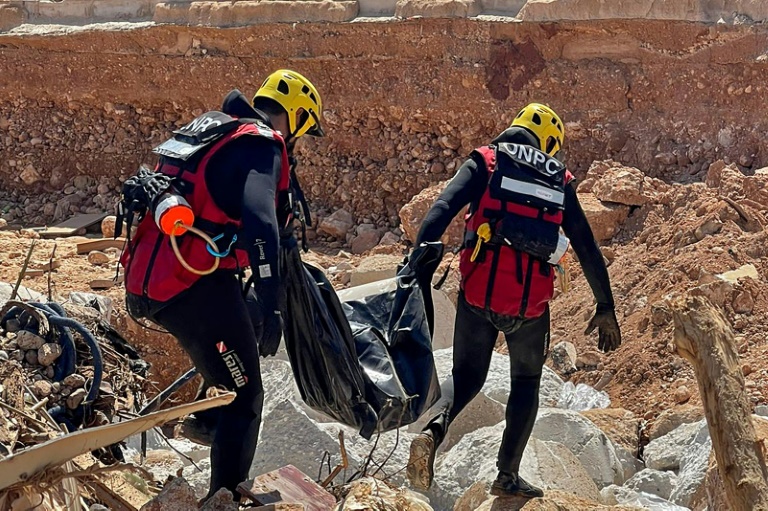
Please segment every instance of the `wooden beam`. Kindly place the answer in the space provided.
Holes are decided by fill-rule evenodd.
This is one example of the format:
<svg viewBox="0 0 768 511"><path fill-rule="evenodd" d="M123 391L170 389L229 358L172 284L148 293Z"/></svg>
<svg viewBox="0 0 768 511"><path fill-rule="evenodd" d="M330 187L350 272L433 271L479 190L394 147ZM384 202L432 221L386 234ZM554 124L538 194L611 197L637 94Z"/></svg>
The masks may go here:
<svg viewBox="0 0 768 511"><path fill-rule="evenodd" d="M703 296L688 296L675 300L672 304L675 332L674 336L677 352L691 364L695 371L720 475L724 482L726 498L732 511L768 510L768 473L760 445L757 441L749 403L732 330L722 312Z"/></svg>
<svg viewBox="0 0 768 511"><path fill-rule="evenodd" d="M81 255L89 253L94 250L101 251L108 248L115 248L122 250L125 244L126 240L125 238L119 238L115 239L109 238L101 238L78 243L77 244L77 254Z"/></svg>
<svg viewBox="0 0 768 511"><path fill-rule="evenodd" d="M0 490L19 482L34 480L35 475L46 468L62 464L82 454L116 443L170 421L195 412L229 404L235 399L235 392L224 392L217 396L159 411L127 421L81 430L58 437L42 444L37 445L0 460Z"/></svg>

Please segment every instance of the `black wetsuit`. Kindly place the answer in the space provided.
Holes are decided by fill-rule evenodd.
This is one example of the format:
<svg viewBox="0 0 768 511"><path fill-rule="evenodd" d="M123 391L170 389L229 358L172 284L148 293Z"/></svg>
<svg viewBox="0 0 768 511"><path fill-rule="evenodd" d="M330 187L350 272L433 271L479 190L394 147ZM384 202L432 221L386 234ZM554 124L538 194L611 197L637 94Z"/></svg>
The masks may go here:
<svg viewBox="0 0 768 511"><path fill-rule="evenodd" d="M238 484L247 479L258 437L264 398L260 370L259 342L269 337L272 344L281 333L279 319L274 313L281 302L281 285L278 273L279 226L284 226L288 212L285 198L281 197L276 208L275 196L281 173L281 148L278 143L260 136L243 136L227 144L210 159L206 172L206 182L213 200L229 217L242 220L242 230L238 234L239 244L248 250L252 268L269 264L272 277L257 279L254 292L244 299L240 278L233 270L220 270L199 279L192 287L153 310L148 316L176 337L204 378L206 386L219 385L237 391L237 397L231 404L208 413L195 414L199 420L206 421L215 432L211 455L211 483L209 496L223 487L235 492ZM239 117L259 118L267 122L267 117L251 108L247 100L236 90L225 99L222 112ZM246 383L239 388L218 346L221 342L240 359Z"/></svg>
<svg viewBox="0 0 768 511"><path fill-rule="evenodd" d="M489 368L494 346L499 332L504 332L510 356L511 387L506 410L506 426L498 458L499 471L510 473L518 472L523 452L533 427L538 408L539 386L549 342L550 316L548 308L539 318L526 319L504 316L469 305L460 292L455 323L452 376L441 385L442 397L435 407L438 412L428 427L433 430L438 443L442 440L449 425L483 387ZM482 158L474 154L461 167L427 214L419 232L417 243L439 240L454 217L467 205L478 202L488 186L488 172ZM614 304L606 267L585 215L578 201L574 185L566 185L563 222L562 226L571 243L600 307L613 309ZM509 129L493 142L511 142L537 146L535 139L524 133Z"/></svg>

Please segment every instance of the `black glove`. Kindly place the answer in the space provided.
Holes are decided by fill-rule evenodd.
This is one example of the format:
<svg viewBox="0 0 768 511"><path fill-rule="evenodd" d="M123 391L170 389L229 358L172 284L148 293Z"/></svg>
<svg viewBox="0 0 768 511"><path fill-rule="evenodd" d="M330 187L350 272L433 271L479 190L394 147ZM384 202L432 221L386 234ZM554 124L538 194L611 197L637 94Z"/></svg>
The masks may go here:
<svg viewBox="0 0 768 511"><path fill-rule="evenodd" d="M603 352L607 352L615 350L621 345L621 333L615 313L614 308L610 306L598 304L596 312L585 331L585 335L589 335L597 328L599 332L598 349Z"/></svg>
<svg viewBox="0 0 768 511"><path fill-rule="evenodd" d="M282 292L277 280L270 279L255 282L253 286L249 286L245 299L258 342L259 352L262 357L272 356L276 354L282 337L283 325L280 309Z"/></svg>
<svg viewBox="0 0 768 511"><path fill-rule="evenodd" d="M280 311L275 310L273 311L264 311L262 321L253 323L258 342L260 357L274 356L277 352L282 338L283 326L282 317Z"/></svg>

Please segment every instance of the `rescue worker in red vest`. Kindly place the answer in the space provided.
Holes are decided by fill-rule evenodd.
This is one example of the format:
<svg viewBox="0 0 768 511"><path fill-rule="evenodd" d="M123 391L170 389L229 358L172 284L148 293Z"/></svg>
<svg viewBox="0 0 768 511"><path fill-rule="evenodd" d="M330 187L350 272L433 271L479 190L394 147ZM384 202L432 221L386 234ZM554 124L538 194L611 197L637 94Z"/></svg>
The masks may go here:
<svg viewBox="0 0 768 511"><path fill-rule="evenodd" d="M248 478L260 427L263 399L259 357L275 354L282 335L281 305L283 293L278 268L278 251L281 238L292 240L294 212L292 197L297 191L291 154L298 138L304 135L323 136L320 124L322 108L320 94L308 79L293 70L278 70L269 76L250 102L236 89L225 97L221 111L207 112L175 132L175 136L154 150L160 156L154 180L172 178L173 194L164 195L151 204L168 197L172 204L189 203L195 217L192 227L214 239L215 248L184 226L170 226L173 237L164 232L163 219L145 216L121 259L126 272L127 304L130 312L160 325L175 336L209 386L219 385L237 392L234 402L209 414L201 413L194 418L212 433L210 497L223 486L234 493L238 484ZM246 301L241 272L250 266L256 301ZM152 189L152 183L143 182L144 189Z"/></svg>
<svg viewBox="0 0 768 511"><path fill-rule="evenodd" d="M470 205L466 219L465 241L460 254L461 289L459 294L455 326L452 376L441 385L442 397L432 409L437 411L424 430L411 444L407 476L414 487L426 490L433 482L435 451L445 436L450 424L484 386L498 332L505 334L511 366L511 387L506 410L506 426L497 459L498 475L492 486L492 493L501 496L540 497L544 492L519 476L520 463L537 414L540 378L548 349L550 330L549 302L554 293L554 278L559 260L567 248L569 238L597 302L597 309L587 328L587 334L599 328L599 350L614 351L621 341L607 269L584 213L578 201L571 175L556 157L564 142L564 126L557 114L546 106L533 103L522 109L509 127L487 146L476 149L464 163L428 212L418 235L417 244L439 240L454 217L465 206Z"/></svg>

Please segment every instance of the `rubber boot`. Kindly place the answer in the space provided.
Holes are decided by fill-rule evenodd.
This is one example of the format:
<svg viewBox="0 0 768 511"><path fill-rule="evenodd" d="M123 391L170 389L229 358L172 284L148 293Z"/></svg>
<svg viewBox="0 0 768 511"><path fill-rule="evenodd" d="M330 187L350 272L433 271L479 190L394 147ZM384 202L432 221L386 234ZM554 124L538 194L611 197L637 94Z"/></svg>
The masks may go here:
<svg viewBox="0 0 768 511"><path fill-rule="evenodd" d="M410 454L406 472L407 477L412 487L424 491L428 490L431 486L434 479L434 463L436 451L443 439L445 434L439 418L428 425L412 442L410 448Z"/></svg>

